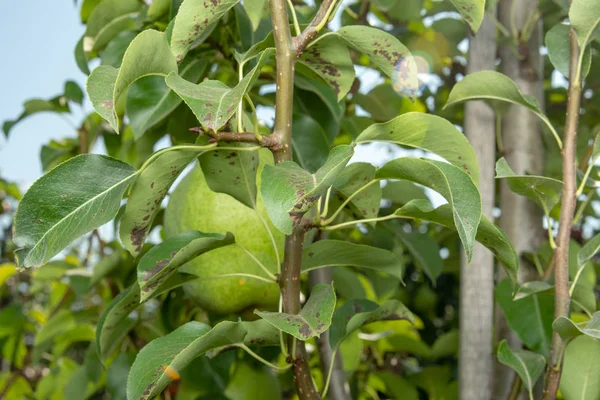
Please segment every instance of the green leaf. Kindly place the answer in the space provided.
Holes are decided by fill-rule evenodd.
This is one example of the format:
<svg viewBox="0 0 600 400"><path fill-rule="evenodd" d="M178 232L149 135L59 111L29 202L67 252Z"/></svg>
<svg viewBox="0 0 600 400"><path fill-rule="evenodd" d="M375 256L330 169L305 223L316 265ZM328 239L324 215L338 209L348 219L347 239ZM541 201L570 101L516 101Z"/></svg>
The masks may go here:
<svg viewBox="0 0 600 400"><path fill-rule="evenodd" d="M394 231L396 235L412 255L419 266L431 280L434 286L443 269L443 261L440 255L440 249L437 243L432 237L427 234L419 233L415 232L411 233L404 232L402 228L399 228Z"/></svg>
<svg viewBox="0 0 600 400"><path fill-rule="evenodd" d="M479 182L479 168L475 152L464 135L451 123L443 118L428 114L412 112L401 115L387 123L373 124L362 132L356 140L357 144L376 142L389 142L408 147L421 149L438 155L468 173L477 186Z"/></svg>
<svg viewBox="0 0 600 400"><path fill-rule="evenodd" d="M545 292L533 294L519 300L513 300L511 284L508 280L503 280L495 289L496 299L502 310L509 326L517 335L522 342L529 348L547 357L550 353L550 340L552 333L552 328L554 304L554 296L550 293Z"/></svg>
<svg viewBox="0 0 600 400"><path fill-rule="evenodd" d="M168 279L180 266L202 254L215 249L229 245L235 242L233 235L229 233L225 235L210 233L204 233L197 231L189 231L172 237L148 251L140 260L137 270L137 277L141 292L141 301L144 301L156 291L158 286Z"/></svg>
<svg viewBox="0 0 600 400"><path fill-rule="evenodd" d="M268 15L269 10L268 9L268 0L244 0L244 7L252 24L253 30L256 31L264 15Z"/></svg>
<svg viewBox="0 0 600 400"><path fill-rule="evenodd" d="M276 328L293 336L304 342L310 338L319 336L328 329L331 323L336 301L335 291L332 285L318 284L312 288L310 296L299 313L295 314L279 313L255 310L255 313L271 324Z"/></svg>
<svg viewBox="0 0 600 400"><path fill-rule="evenodd" d="M141 300L140 288L137 282L131 286L122 291L109 305L104 311L98 322L96 329L96 347L101 359L107 359L116 349L124 338L137 322L137 316L131 313L145 302ZM146 301L156 297L163 293L167 292L197 278L196 276L176 273L170 277L157 288L146 300Z"/></svg>
<svg viewBox="0 0 600 400"><path fill-rule="evenodd" d="M87 23L83 41L84 50L88 53L92 51L101 49L120 32L135 23L134 15L140 10L141 6L140 2L133 0L103 0L94 8Z"/></svg>
<svg viewBox="0 0 600 400"><path fill-rule="evenodd" d="M70 112L69 106L65 96L61 95L62 96L57 96L49 100L37 99L33 99L27 100L24 104L24 110L17 119L5 121L3 124L3 130L6 136L8 137L10 130L18 123L32 115L43 112L53 112L59 114L67 113Z"/></svg>
<svg viewBox="0 0 600 400"><path fill-rule="evenodd" d="M16 254L20 266L25 268L41 266L79 237L88 232L103 225L113 219L119 210L121 200L126 189L137 173L131 166L109 157L98 155L82 155L69 160L50 171L34 183L24 196L17 209L14 221L14 241L18 248Z"/></svg>
<svg viewBox="0 0 600 400"><path fill-rule="evenodd" d="M384 165L377 173L377 179L386 179L407 180L430 188L436 191L447 200L452 210L454 222L468 258L470 260L478 228L481 218L481 196L471 178L461 169L450 164L437 161L404 157L393 160Z"/></svg>
<svg viewBox="0 0 600 400"><path fill-rule="evenodd" d="M498 361L516 371L529 393L529 398L533 400L533 389L536 383L543 373L546 364L546 360L542 355L526 350L514 350L509 347L506 340L502 340L499 345L497 352Z"/></svg>
<svg viewBox="0 0 600 400"><path fill-rule="evenodd" d="M597 234L586 242L586 243L577 254L577 262L578 266L582 266L592 259L592 257L600 251L600 234Z"/></svg>
<svg viewBox="0 0 600 400"><path fill-rule="evenodd" d="M235 113L237 106L244 96L251 88L258 77L261 68L269 59L274 53L274 49L268 49L262 53L257 64L234 88L230 88L222 82L215 80L207 80L197 85L187 81L175 73L171 73L166 79L167 85L182 98L194 113L201 125L213 130L217 130L223 127Z"/></svg>
<svg viewBox="0 0 600 400"><path fill-rule="evenodd" d="M195 321L189 322L165 336L154 340L144 347L138 354L129 374L127 386L127 399L151 399L158 395L172 380L173 372L180 373L191 361L209 351L225 347L229 347L257 345L275 345L279 343L279 332L265 321L259 320L251 322L221 322L211 329L208 325Z"/></svg>
<svg viewBox="0 0 600 400"><path fill-rule="evenodd" d="M165 33L152 30L145 30L132 41L124 55L121 67L117 69L107 65L102 65L93 70L87 81L87 92L95 110L105 119L109 122L115 131L119 133L118 119L115 108L119 99L136 80L149 75L160 75L164 76L177 71L177 64L170 51Z"/></svg>
<svg viewBox="0 0 600 400"><path fill-rule="evenodd" d="M80 150L80 146L77 139L66 138L59 141L52 140L47 144L43 145L40 153L40 157L42 165L42 170L45 172L53 168L63 162L78 155Z"/></svg>
<svg viewBox="0 0 600 400"><path fill-rule="evenodd" d="M346 199L363 187L373 181L376 175L376 168L368 163L353 163L344 168L336 180L333 186L341 196L340 200ZM379 210L382 197L382 190L378 182L360 191L358 195L354 196L349 203L350 208L356 218L361 218L368 219L377 217ZM373 221L372 226L376 225Z"/></svg>
<svg viewBox="0 0 600 400"><path fill-rule="evenodd" d="M329 339L330 345L333 350L337 349L340 344L349 334L363 326L376 321L395 320L406 320L414 323L415 320L413 314L400 302L396 300L389 300L380 306L372 301L361 299L354 299L348 301L338 308L333 315Z"/></svg>
<svg viewBox="0 0 600 400"><path fill-rule="evenodd" d="M178 63L181 62L200 36L214 23L218 22L229 10L239 2L239 0L214 0L208 1L184 0L180 7L174 21L173 30L171 40L171 50Z"/></svg>
<svg viewBox="0 0 600 400"><path fill-rule="evenodd" d="M583 336L575 339L567 345L564 356L563 370L560 383L560 390L565 400L594 400L600 398L600 381L597 376L600 376L600 365L598 361L600 358L600 341L587 336Z"/></svg>
<svg viewBox="0 0 600 400"><path fill-rule="evenodd" d="M163 77L157 76L148 76L137 81L129 88L127 96L126 111L130 121L130 125L136 138L140 138L147 131L169 116L181 103L182 99L167 86ZM195 83L203 76L208 66L206 59L194 59L185 65L181 65L181 76L188 81Z"/></svg>
<svg viewBox="0 0 600 400"><path fill-rule="evenodd" d="M89 75L90 73L87 56L84 50L84 37L82 36L75 46L74 53L74 57L77 65L80 71L86 75Z"/></svg>
<svg viewBox="0 0 600 400"><path fill-rule="evenodd" d="M514 284L517 280L517 274L519 262L516 252L507 236L495 225L483 215L477 231L476 239L486 247L502 262L508 275ZM403 218L409 218L428 221L434 223L447 227L451 229L456 229L454 224L452 211L449 205L447 204L434 209L428 200L413 200L401 208L395 211L395 214Z"/></svg>
<svg viewBox="0 0 600 400"><path fill-rule="evenodd" d="M569 12L569 19L577 35L579 45L581 49L585 49L592 40L594 32L600 24L600 3L594 0L573 0Z"/></svg>
<svg viewBox="0 0 600 400"><path fill-rule="evenodd" d="M444 108L460 103L473 100L486 100L496 112L504 113L507 109L502 103L505 102L522 106L528 109L541 119L554 134L555 131L552 125L541 109L536 99L522 93L516 83L511 79L505 75L494 71L481 71L468 75L453 87L448 99L447 103Z"/></svg>
<svg viewBox="0 0 600 400"><path fill-rule="evenodd" d="M408 48L392 35L380 29L367 26L363 26L356 25L342 27L335 33L338 35L354 49L364 54L387 76L391 79L402 79L402 91L407 91L410 97L414 97L419 87L416 64ZM401 71L396 70L401 62L403 67Z"/></svg>
<svg viewBox="0 0 600 400"><path fill-rule="evenodd" d="M476 33L481 25L484 17L485 7L485 0L450 0L454 6L461 15L472 31L472 32Z"/></svg>
<svg viewBox="0 0 600 400"><path fill-rule="evenodd" d="M251 208L256 208L257 187L256 180L259 163L259 154L255 151L215 150L200 156L200 163L207 183L210 189L215 192L228 194L247 206ZM244 144L236 144L234 143L227 146L228 148L235 147L243 148L249 146Z"/></svg>
<svg viewBox="0 0 600 400"><path fill-rule="evenodd" d="M344 43L336 36L330 36L318 41L303 52L298 61L308 67L323 79L335 92L338 100L343 99L350 90L355 78L355 73L352 61L348 50Z"/></svg>
<svg viewBox="0 0 600 400"><path fill-rule="evenodd" d="M561 337L564 342L578 336L585 335L589 336L595 339L600 339L600 312L597 312L592 315L592 318L588 321L577 323L566 317L560 317L555 320L553 324L553 328Z"/></svg>
<svg viewBox="0 0 600 400"><path fill-rule="evenodd" d="M148 6L147 15L149 19L154 21L167 14L170 10L172 1L170 0L153 0L149 7Z"/></svg>
<svg viewBox="0 0 600 400"><path fill-rule="evenodd" d="M545 37L545 43L548 50L548 55L550 60L554 67L568 79L570 75L570 25L560 23L556 25L548 31ZM589 72L591 67L591 53L589 49L586 49L583 61L583 65L582 78L585 78Z"/></svg>
<svg viewBox="0 0 600 400"><path fill-rule="evenodd" d="M154 154L149 164L142 168L138 178L132 188L124 212L121 217L119 235L124 247L135 257L141 252L143 244L152 226L152 223L160 208L161 203L171 186L186 166L201 154L214 148L215 144L204 146L191 145L176 146L162 150Z"/></svg>
<svg viewBox="0 0 600 400"><path fill-rule="evenodd" d="M364 268L384 272L402 280L403 272L403 265L402 261L398 255L390 251L366 245L355 244L350 242L334 240L320 240L303 249L302 268L302 272L305 272L320 268L339 266L351 266L359 268Z"/></svg>
<svg viewBox="0 0 600 400"><path fill-rule="evenodd" d="M541 206L547 216L552 209L560 200L563 185L561 181L541 176L536 176L516 175L503 157L496 164L496 179L505 179L509 188L514 192L528 198Z"/></svg>
<svg viewBox="0 0 600 400"><path fill-rule="evenodd" d="M333 117L337 120L341 119L344 113L344 110L337 98L335 91L333 89L320 79L316 79L304 76L300 74L296 74L294 78L294 84L300 89L311 92L317 95L327 107Z"/></svg>
<svg viewBox="0 0 600 400"><path fill-rule="evenodd" d="M309 115L305 114L295 114L293 118L292 127L292 144L294 159L300 166L310 172L314 172L323 165L327 158L330 144L326 133L321 125L313 118Z"/></svg>
<svg viewBox="0 0 600 400"><path fill-rule="evenodd" d="M292 233L294 223L300 222L293 218L306 212L312 205L333 183L354 153L352 145L341 145L332 149L326 162L315 174L311 174L291 161L283 162L275 166L265 165L261 175L261 194L270 217L276 227L283 233L288 235Z"/></svg>
<svg viewBox="0 0 600 400"><path fill-rule="evenodd" d="M392 204L396 204L401 206L406 204L413 200L429 200L423 188L407 181L394 181L392 182L388 182L382 189L382 197L392 202Z"/></svg>
<svg viewBox="0 0 600 400"><path fill-rule="evenodd" d="M110 42L108 44L101 55L101 65L107 65L119 68L122 63L124 55L131 42L135 39L138 33L137 31L129 30L120 33ZM89 76L89 71L87 73Z"/></svg>

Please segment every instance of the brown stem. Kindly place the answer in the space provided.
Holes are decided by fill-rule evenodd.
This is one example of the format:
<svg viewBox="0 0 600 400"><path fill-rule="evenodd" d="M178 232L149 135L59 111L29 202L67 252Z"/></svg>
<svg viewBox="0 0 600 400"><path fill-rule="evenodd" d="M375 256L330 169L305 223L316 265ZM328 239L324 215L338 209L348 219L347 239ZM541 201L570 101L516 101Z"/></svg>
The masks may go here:
<svg viewBox="0 0 600 400"><path fill-rule="evenodd" d="M513 379L512 385L511 386L511 390L507 398L507 400L518 400L520 394L522 390L522 383L521 379L518 374L515 373Z"/></svg>
<svg viewBox="0 0 600 400"><path fill-rule="evenodd" d="M575 164L576 150L576 141L581 100L581 84L578 66L580 51L574 30L571 27L570 74L570 84L569 88L563 152L563 180L562 201L560 213L560 222L554 261L555 291L555 319L561 317L568 317L570 304L569 287L569 266L568 261L570 237L576 201L576 168ZM543 400L554 400L556 397L561 375L562 356L565 344L555 330L552 337L551 354L546 373L545 385L543 395Z"/></svg>
<svg viewBox="0 0 600 400"><path fill-rule="evenodd" d="M296 48L297 54L299 57L302 54L309 42L317 36L318 32L318 26L323 22L325 18L328 18L328 10L332 7L336 0L323 0L320 7L312 21L310 23L299 36L295 37L293 41Z"/></svg>
<svg viewBox="0 0 600 400"><path fill-rule="evenodd" d="M263 146L264 147L269 148L275 151L280 147L278 140L274 135L265 135L258 137L255 133L247 132L207 132L206 134L211 137L210 142L228 142L251 143ZM205 134L204 130L200 127L195 127L188 130L198 134Z"/></svg>

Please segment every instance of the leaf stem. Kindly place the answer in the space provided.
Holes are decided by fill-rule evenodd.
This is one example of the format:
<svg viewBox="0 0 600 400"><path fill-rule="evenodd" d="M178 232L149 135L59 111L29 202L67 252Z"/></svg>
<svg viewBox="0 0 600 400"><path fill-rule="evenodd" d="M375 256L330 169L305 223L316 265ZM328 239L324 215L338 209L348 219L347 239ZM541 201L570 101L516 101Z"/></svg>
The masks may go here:
<svg viewBox="0 0 600 400"><path fill-rule="evenodd" d="M299 25L296 13L294 7L294 5L291 0L287 0L288 5L292 16L294 28L296 35L300 35L301 34L301 30Z"/></svg>
<svg viewBox="0 0 600 400"><path fill-rule="evenodd" d="M576 192L576 197L578 197L582 194L585 187L585 185L594 166L597 159L593 159L588 166L580 184Z"/></svg>
<svg viewBox="0 0 600 400"><path fill-rule="evenodd" d="M262 142L262 136L259 132L259 126L257 114L257 111L254 104L252 100L248 94L245 94L244 97L247 102L251 108L253 114L252 115L253 127L254 133L256 138L259 143Z"/></svg>
<svg viewBox="0 0 600 400"><path fill-rule="evenodd" d="M266 360L257 354L249 348L244 344L238 344L237 346L245 351L251 356L260 362L273 369L278 370L286 370L292 367L290 366L292 365L288 365L281 367L270 362Z"/></svg>
<svg viewBox="0 0 600 400"><path fill-rule="evenodd" d="M364 224L372 222L379 222L388 220L405 218L406 219L413 219L413 218L392 214L387 216L367 219L355 220L330 226L323 226L319 228L322 230L334 230L346 228L362 223Z"/></svg>
<svg viewBox="0 0 600 400"><path fill-rule="evenodd" d="M256 275L244 273L234 273L230 274L226 274L211 276L210 277L198 278L198 280L208 280L224 278L231 277L245 277L260 280L269 283L275 283L277 282L270 279L269 279Z"/></svg>
<svg viewBox="0 0 600 400"><path fill-rule="evenodd" d="M581 99L582 86L580 80L581 74L578 69L579 65L580 51L575 31L571 26L570 37L570 83L569 87L564 142L564 147L562 151L563 159L563 187L559 229L554 261L555 293L555 319L561 317L568 317L570 305L569 280L569 249L570 237L576 202L576 145ZM552 338L550 357L546 373L544 389L542 400L556 400L561 375L562 357L565 345L559 334L554 330Z"/></svg>
<svg viewBox="0 0 600 400"><path fill-rule="evenodd" d="M336 0L323 0L320 7L315 16L308 26L304 30L302 33L294 38L294 43L298 56L301 55L306 48L309 42L316 37L319 31L324 28L328 21L331 14L335 8Z"/></svg>
<svg viewBox="0 0 600 400"><path fill-rule="evenodd" d="M334 213L331 217L327 219L322 222L322 226L326 226L332 223L335 219L352 200L353 199L364 190L365 190L372 185L380 181L376 179L369 182L360 188L347 198L342 204Z"/></svg>
<svg viewBox="0 0 600 400"><path fill-rule="evenodd" d="M276 282L277 278L268 268L249 251L238 243L236 243L237 248L238 247L248 255L272 280Z"/></svg>
<svg viewBox="0 0 600 400"><path fill-rule="evenodd" d="M337 349L333 351L330 364L329 366L328 373L326 380L325 385L321 393L321 397L324 399L326 396L330 383L334 366L336 358Z"/></svg>
<svg viewBox="0 0 600 400"><path fill-rule="evenodd" d="M208 150L213 149L217 147L217 143L213 143L208 145L184 145L174 146L162 149L152 154L139 169L137 173L141 173L146 168L157 158L161 155L165 153L170 151L183 150L199 150L203 149Z"/></svg>

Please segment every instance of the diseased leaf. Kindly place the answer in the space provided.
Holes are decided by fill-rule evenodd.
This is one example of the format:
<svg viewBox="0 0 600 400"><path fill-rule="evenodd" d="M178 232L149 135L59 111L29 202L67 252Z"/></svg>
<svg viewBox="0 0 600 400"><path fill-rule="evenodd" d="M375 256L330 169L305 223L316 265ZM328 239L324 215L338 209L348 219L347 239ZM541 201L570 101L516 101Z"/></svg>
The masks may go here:
<svg viewBox="0 0 600 400"><path fill-rule="evenodd" d="M485 0L450 0L454 6L474 33L478 31L484 17L485 7Z"/></svg>
<svg viewBox="0 0 600 400"><path fill-rule="evenodd" d="M533 390L536 383L543 374L546 363L545 358L540 354L525 350L514 350L509 347L506 340L502 340L499 345L497 352L498 361L514 370L518 374L529 394L529 398L533 400Z"/></svg>
<svg viewBox="0 0 600 400"><path fill-rule="evenodd" d="M564 342L578 336L585 335L589 336L595 339L600 339L600 312L595 312L592 316L590 320L581 323L577 323L566 317L558 317L553 323L553 328L561 337Z"/></svg>
<svg viewBox="0 0 600 400"><path fill-rule="evenodd" d="M590 42L592 41L594 33L600 24L600 2L593 0L573 0L569 10L569 19L577 35L579 45L581 49L585 49Z"/></svg>
<svg viewBox="0 0 600 400"><path fill-rule="evenodd" d="M368 219L377 217L379 210L382 197L382 191L379 182L372 184L365 189L362 189L365 185L370 184L375 178L376 172L376 168L368 163L353 163L344 168L334 183L333 187L338 191L339 196L339 200L344 200L358 192L351 200L349 205L356 218L361 218ZM375 222L370 224L374 226Z"/></svg>
<svg viewBox="0 0 600 400"><path fill-rule="evenodd" d="M396 300L389 300L380 306L376 303L365 299L354 299L348 301L338 308L333 315L329 339L330 345L333 350L336 350L340 344L349 334L363 326L376 321L395 320L406 320L412 323L415 321L413 314L400 302Z"/></svg>
<svg viewBox="0 0 600 400"><path fill-rule="evenodd" d="M541 206L547 216L552 209L560 200L563 185L561 181L541 176L530 176L516 175L503 157L496 164L496 179L505 179L511 191L528 198Z"/></svg>
<svg viewBox="0 0 600 400"><path fill-rule="evenodd" d="M135 257L140 253L144 242L152 226L153 221L160 208L161 203L171 186L186 166L201 154L216 147L216 143L204 146L192 145L171 147L157 152L150 163L142 169L138 178L132 188L124 211L121 217L119 236L124 247Z"/></svg>
<svg viewBox="0 0 600 400"><path fill-rule="evenodd" d="M136 80L149 75L167 75L172 72L177 72L177 64L170 51L165 33L152 30L144 30L130 44L123 57L121 67L117 69L107 65L102 65L93 70L87 81L87 92L95 110L110 123L114 130L119 133L118 119L115 108L119 99Z"/></svg>
<svg viewBox="0 0 600 400"><path fill-rule="evenodd" d="M291 161L283 162L274 166L266 165L263 170L261 176L262 183L260 191L270 217L274 224L282 233L291 234L295 222L294 218L309 210L312 205L334 182L338 175L346 165L354 153L352 145L341 145L332 149L326 162L315 174L311 174Z"/></svg>
<svg viewBox="0 0 600 400"><path fill-rule="evenodd" d="M335 292L332 285L318 284L312 288L310 296L299 313L295 314L279 313L255 310L255 313L278 329L292 335L300 340L305 341L310 338L319 336L328 329L331 323L336 301Z"/></svg>
<svg viewBox="0 0 600 400"><path fill-rule="evenodd" d="M403 274L403 265L402 261L398 255L390 251L370 246L335 240L320 240L303 249L302 268L302 272L305 272L320 268L342 266L350 266L384 272L402 280Z"/></svg>
<svg viewBox="0 0 600 400"><path fill-rule="evenodd" d="M136 170L127 164L109 157L98 155L81 155L67 161L50 171L32 185L19 204L14 218L14 241L18 248L16 254L20 266L25 268L41 266L79 237L88 232L112 220L118 212L123 194L130 183L137 175Z"/></svg>
<svg viewBox="0 0 600 400"><path fill-rule="evenodd" d="M554 304L554 296L550 293L545 292L534 294L519 300L513 300L511 284L508 280L503 280L496 288L495 292L497 301L501 308L504 314L509 327L514 331L522 342L529 348L547 357L550 355L550 341L552 333L552 328Z"/></svg>
<svg viewBox="0 0 600 400"><path fill-rule="evenodd" d="M208 325L195 321L189 322L165 336L154 340L144 347L138 354L134 363L131 368L127 384L127 399L150 400L160 393L173 379L173 375L167 372L172 371L179 373L193 360L211 350L215 350L226 347L265 345L275 345L279 343L279 332L265 321L259 320L251 322L221 322L211 329Z"/></svg>
<svg viewBox="0 0 600 400"><path fill-rule="evenodd" d="M256 205L257 187L256 180L259 163L259 155L257 151L215 150L201 155L199 159L206 181L211 190L215 192L228 194L247 206L254 209ZM237 147L243 148L249 146L241 143L237 144L233 143L227 146L228 148Z"/></svg>
<svg viewBox="0 0 600 400"><path fill-rule="evenodd" d="M208 28L222 17L234 6L240 1L238 0L184 0L180 7L175 18L173 28L171 39L171 50L178 63L181 62L187 53Z"/></svg>
<svg viewBox="0 0 600 400"><path fill-rule="evenodd" d="M472 251L481 217L481 196L471 178L461 169L450 164L438 161L404 157L390 161L377 171L377 179L393 179L410 181L430 188L436 191L447 200L452 210L454 223L464 247L465 252L470 261Z"/></svg>
<svg viewBox="0 0 600 400"><path fill-rule="evenodd" d="M477 186L479 182L479 168L475 152L464 135L450 122L442 118L430 114L411 112L402 115L386 123L374 124L370 126L360 134L356 140L357 144L376 142L387 142L431 152L438 155L463 170L471 176Z"/></svg>
<svg viewBox="0 0 600 400"><path fill-rule="evenodd" d="M270 58L274 53L274 49L268 49L262 53L256 65L234 88L230 88L222 82L215 80L206 80L197 85L185 80L174 72L167 76L166 82L169 87L182 98L194 113L201 125L210 129L215 130L222 128L235 113L237 106L245 94L249 91L259 75L261 68Z"/></svg>
<svg viewBox="0 0 600 400"><path fill-rule="evenodd" d="M355 74L353 64L348 50L344 43L336 36L330 36L318 41L303 52L298 61L308 67L323 79L335 92L338 100L343 99L350 90L355 78Z"/></svg>
<svg viewBox="0 0 600 400"><path fill-rule="evenodd" d="M181 104L182 99L167 86L163 77L157 76L148 76L137 81L129 88L127 96L126 111L134 134L137 140L147 131L162 121L174 111ZM188 81L195 83L203 76L209 63L204 59L194 59L188 63L181 66L181 76Z"/></svg>
<svg viewBox="0 0 600 400"><path fill-rule="evenodd" d="M179 267L198 256L214 249L229 245L235 242L233 235L229 233L225 235L210 233L204 233L197 231L189 231L169 238L160 244L155 246L150 250L140 259L137 270L138 283L141 290L141 301L144 301L156 291L160 284L167 280Z"/></svg>
<svg viewBox="0 0 600 400"><path fill-rule="evenodd" d="M600 363L597 362L600 358L600 341L594 339L586 336L582 336L575 339L568 344L565 351L564 358L563 370L560 383L560 390L565 400L594 400L600 397L600 369Z"/></svg>

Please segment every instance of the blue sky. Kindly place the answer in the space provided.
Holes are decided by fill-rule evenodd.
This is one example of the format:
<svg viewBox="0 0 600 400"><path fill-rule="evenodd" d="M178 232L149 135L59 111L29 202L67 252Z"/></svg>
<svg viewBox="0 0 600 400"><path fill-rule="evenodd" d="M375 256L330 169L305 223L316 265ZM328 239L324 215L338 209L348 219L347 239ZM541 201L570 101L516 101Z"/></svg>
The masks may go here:
<svg viewBox="0 0 600 400"><path fill-rule="evenodd" d="M72 0L0 0L3 7L3 22L0 26L0 32L3 61L0 65L0 123L8 119L14 119L22 110L22 103L29 98L47 98L55 96L63 91L64 82L69 79L74 80L84 87L86 76L79 71L74 60L73 51L76 43L83 33L84 27L80 22L78 9ZM42 174L39 153L42 145L52 139L58 139L67 136L75 136L74 130L65 120L53 114L43 113L29 118L14 127L8 140L0 133L0 176L27 187ZM75 108L76 122L84 114Z"/></svg>

